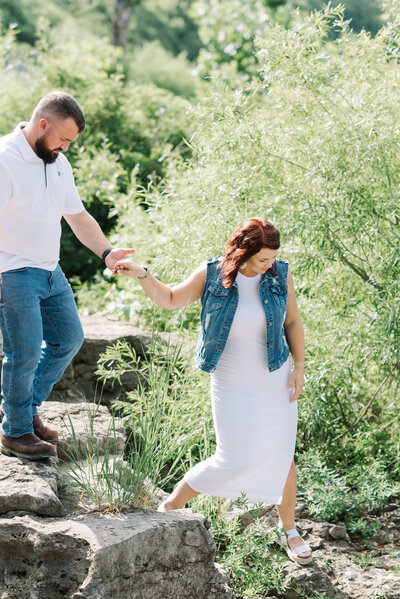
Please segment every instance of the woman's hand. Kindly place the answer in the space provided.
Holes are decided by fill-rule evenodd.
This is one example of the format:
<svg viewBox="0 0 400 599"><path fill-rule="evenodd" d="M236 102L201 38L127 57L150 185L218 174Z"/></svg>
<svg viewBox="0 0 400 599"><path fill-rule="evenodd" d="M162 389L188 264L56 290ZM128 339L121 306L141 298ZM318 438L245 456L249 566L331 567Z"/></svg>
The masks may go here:
<svg viewBox="0 0 400 599"><path fill-rule="evenodd" d="M295 364L292 372L289 379L290 397L290 402L296 401L300 395L303 389L304 383L304 365L297 365Z"/></svg>
<svg viewBox="0 0 400 599"><path fill-rule="evenodd" d="M105 262L107 268L113 272L117 262L127 258L127 254L135 253L136 249L122 248L113 248L106 257Z"/></svg>
<svg viewBox="0 0 400 599"><path fill-rule="evenodd" d="M121 274L133 277L138 277L138 276L142 277L146 275L145 269L129 259L123 259L117 261L114 266L112 271L113 275L117 275Z"/></svg>

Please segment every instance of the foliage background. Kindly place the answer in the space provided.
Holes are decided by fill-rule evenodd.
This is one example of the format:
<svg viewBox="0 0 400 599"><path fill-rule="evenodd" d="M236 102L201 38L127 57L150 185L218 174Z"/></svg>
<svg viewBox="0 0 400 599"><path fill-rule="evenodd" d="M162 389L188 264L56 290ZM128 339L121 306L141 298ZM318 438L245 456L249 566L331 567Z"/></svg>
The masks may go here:
<svg viewBox="0 0 400 599"><path fill-rule="evenodd" d="M316 0L279 2L239 1L142 0L133 10L126 47L113 46L110 35L114 4L111 0L57 1L0 0L2 27L0 39L0 88L0 133L7 134L20 120L27 119L40 96L57 87L71 92L86 110L88 127L68 153L79 189L87 206L115 245L137 247L137 262L147 264L166 283L178 282L207 257L223 253L228 234L245 218L258 214L274 220L282 232L282 256L290 260L306 334L306 385L301 401L297 456L300 494L316 515L345 522L352 534L368 534L370 523L364 518L365 510L378 506L399 491L400 270L399 145L400 22L395 1L351 0L325 8ZM133 280L110 280L99 259L82 247L65 227L60 262L75 286L80 311L112 314L147 329L173 331L183 342L185 358L173 376L174 385L158 390L178 404L186 418L164 417L163 430L179 431L175 475L166 486L168 490L190 464L213 452L214 443L206 376L195 371L190 361L200 312L197 304L173 313L153 307ZM128 405L118 406L133 429L137 407L146 401L134 393ZM234 531L225 531L221 547L227 556L237 552ZM212 516L215 505L204 500L200 507Z"/></svg>

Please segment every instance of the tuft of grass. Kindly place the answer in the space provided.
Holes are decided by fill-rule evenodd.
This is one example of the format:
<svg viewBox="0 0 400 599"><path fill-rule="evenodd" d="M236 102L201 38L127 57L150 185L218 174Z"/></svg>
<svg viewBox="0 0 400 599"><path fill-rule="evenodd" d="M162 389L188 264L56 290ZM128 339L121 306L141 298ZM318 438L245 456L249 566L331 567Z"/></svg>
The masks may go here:
<svg viewBox="0 0 400 599"><path fill-rule="evenodd" d="M116 457L114 449L117 445L115 419L110 429L105 449L97 442L93 414L88 420L87 443L83 445L70 424L72 440L68 453L69 463L65 466L78 494L83 492L98 509L121 509L134 506L147 507L158 487L170 488L187 466L191 452L195 452L205 424L209 417L205 413L203 425L201 413L204 403L202 387L193 382L188 362L192 358L183 356L179 345L166 344L154 338L148 352L151 358L139 359L134 349L128 343L120 341L108 348L100 357L97 374L103 383L108 379L121 381L122 374L135 371L138 377L138 387L129 392L124 400L115 400L113 404L114 414L122 420L128 434L123 457Z"/></svg>
<svg viewBox="0 0 400 599"><path fill-rule="evenodd" d="M211 523L210 531L216 544L217 552L216 559L230 574L230 585L236 599L266 596L267 591L283 593L285 589L283 563L287 560L286 556L277 549L275 532L266 533L259 520L244 529L239 517L232 517L229 512L231 501L223 499L219 502L218 498L201 495L192 500L191 507L197 512L204 514ZM241 509L247 509L248 502L242 497L235 502ZM256 506L253 511L258 511Z"/></svg>
<svg viewBox="0 0 400 599"><path fill-rule="evenodd" d="M66 453L66 461L63 465L63 470L71 480L71 487L75 495L86 501L97 510L113 510L117 511L131 507L147 507L154 490L147 477L148 466L150 459L147 453L140 453L132 451L124 458L120 455L116 455L115 451L119 444L120 436L116 428L114 417L109 429L105 446L101 447L96 435L95 422L95 411L88 410L88 426L85 436L85 443L78 437L70 420L69 427L72 441Z"/></svg>

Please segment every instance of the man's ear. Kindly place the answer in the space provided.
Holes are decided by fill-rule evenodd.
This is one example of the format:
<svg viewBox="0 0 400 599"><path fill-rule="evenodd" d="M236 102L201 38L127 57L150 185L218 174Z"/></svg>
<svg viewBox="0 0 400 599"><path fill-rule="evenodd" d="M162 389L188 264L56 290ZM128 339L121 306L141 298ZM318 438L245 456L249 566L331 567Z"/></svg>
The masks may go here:
<svg viewBox="0 0 400 599"><path fill-rule="evenodd" d="M39 129L44 132L46 132L48 129L50 125L48 120L44 118L41 118L39 121Z"/></svg>

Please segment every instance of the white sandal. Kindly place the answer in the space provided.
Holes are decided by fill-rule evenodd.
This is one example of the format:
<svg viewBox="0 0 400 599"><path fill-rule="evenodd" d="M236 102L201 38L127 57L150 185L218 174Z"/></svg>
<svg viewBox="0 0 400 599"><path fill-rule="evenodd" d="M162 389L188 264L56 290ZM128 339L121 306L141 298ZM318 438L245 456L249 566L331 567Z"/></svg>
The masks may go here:
<svg viewBox="0 0 400 599"><path fill-rule="evenodd" d="M167 513L167 509L166 511L165 506L166 500L165 500L161 502L157 508L157 511L160 512Z"/></svg>
<svg viewBox="0 0 400 599"><path fill-rule="evenodd" d="M301 537L297 530L295 528L288 531L286 531L283 529L279 529L278 540L278 544L284 548L288 556L292 561L302 565L306 565L312 561L312 556L306 557L298 557L303 553L313 550L306 544L301 545L296 547L292 550L288 544L288 540L297 537Z"/></svg>

